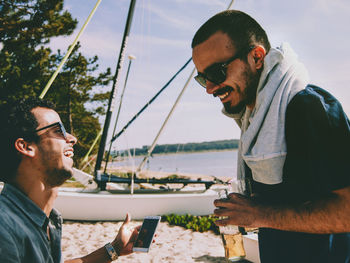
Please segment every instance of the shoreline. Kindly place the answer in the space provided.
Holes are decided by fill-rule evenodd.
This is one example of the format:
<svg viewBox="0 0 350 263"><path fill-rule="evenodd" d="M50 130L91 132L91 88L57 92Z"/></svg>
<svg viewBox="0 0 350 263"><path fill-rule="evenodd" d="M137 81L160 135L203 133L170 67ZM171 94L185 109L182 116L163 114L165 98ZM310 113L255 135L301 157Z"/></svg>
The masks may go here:
<svg viewBox="0 0 350 263"><path fill-rule="evenodd" d="M157 156L168 155L185 154L194 154L199 153L216 152L234 151L238 151L238 148L233 148L235 149L222 149L212 150L194 151L180 151L176 152L162 153L155 153L151 155ZM135 157L144 157L147 155L135 155ZM113 161L117 163L119 161Z"/></svg>

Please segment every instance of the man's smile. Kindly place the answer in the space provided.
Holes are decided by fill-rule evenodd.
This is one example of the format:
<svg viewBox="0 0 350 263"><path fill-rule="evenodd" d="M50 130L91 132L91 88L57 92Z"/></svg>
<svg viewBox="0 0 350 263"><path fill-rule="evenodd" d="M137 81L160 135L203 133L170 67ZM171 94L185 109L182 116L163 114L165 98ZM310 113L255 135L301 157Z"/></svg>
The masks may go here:
<svg viewBox="0 0 350 263"><path fill-rule="evenodd" d="M74 152L73 148L70 148L64 151L64 156L71 158L74 156Z"/></svg>
<svg viewBox="0 0 350 263"><path fill-rule="evenodd" d="M233 90L234 92L234 89L233 88L229 86L226 86L220 89L215 92L214 92L213 96L215 97L219 97L221 101L225 100L230 95Z"/></svg>

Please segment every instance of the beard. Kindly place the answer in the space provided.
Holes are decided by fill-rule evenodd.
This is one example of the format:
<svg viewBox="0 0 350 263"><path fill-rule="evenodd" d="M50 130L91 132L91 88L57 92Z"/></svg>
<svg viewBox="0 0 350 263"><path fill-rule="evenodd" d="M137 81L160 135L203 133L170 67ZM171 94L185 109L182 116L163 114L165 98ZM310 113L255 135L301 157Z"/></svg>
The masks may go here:
<svg viewBox="0 0 350 263"><path fill-rule="evenodd" d="M65 181L69 179L73 176L73 172L72 167L64 163L64 160L62 160L62 154L59 152L49 151L44 147L39 146L40 151L44 154L41 155L41 163L43 164L43 168L44 172L45 175L43 179L48 186L54 187L62 185Z"/></svg>
<svg viewBox="0 0 350 263"><path fill-rule="evenodd" d="M61 186L64 182L72 177L72 170L61 169L53 168L55 169L50 169L50 171L48 171L48 175L46 178L46 183L52 187Z"/></svg>
<svg viewBox="0 0 350 263"><path fill-rule="evenodd" d="M256 99L256 93L259 81L260 75L261 74L254 74L246 64L244 71L242 73L242 77L244 80L246 87L247 88L243 89L243 92L241 86L236 86L235 91L236 92L240 95L241 99L238 103L239 104L234 105L229 101L230 102L223 103L224 108L227 113L235 114L239 113L248 105L250 105L254 103ZM229 88L233 90L235 90L231 87L228 86L224 88Z"/></svg>

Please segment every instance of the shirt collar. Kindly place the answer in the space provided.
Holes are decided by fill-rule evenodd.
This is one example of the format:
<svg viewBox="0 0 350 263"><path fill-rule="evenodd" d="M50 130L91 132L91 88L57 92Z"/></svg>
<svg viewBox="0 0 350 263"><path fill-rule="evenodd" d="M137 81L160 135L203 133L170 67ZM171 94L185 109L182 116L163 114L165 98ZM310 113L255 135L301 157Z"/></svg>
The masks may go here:
<svg viewBox="0 0 350 263"><path fill-rule="evenodd" d="M30 199L21 191L16 187L10 184L5 184L1 193L1 195L2 195L7 198L16 206L29 218L37 225L42 228L46 223L47 225L47 220L48 220L46 215L41 208L40 208Z"/></svg>

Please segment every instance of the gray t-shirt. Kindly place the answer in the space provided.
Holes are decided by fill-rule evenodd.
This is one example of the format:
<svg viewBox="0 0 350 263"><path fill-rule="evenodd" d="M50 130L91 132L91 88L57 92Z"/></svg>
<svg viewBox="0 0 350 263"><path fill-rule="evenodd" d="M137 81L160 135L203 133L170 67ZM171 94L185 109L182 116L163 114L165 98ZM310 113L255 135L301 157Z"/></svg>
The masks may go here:
<svg viewBox="0 0 350 263"><path fill-rule="evenodd" d="M0 262L4 263L13 262L40 262L57 263L61 262L61 240L62 218L60 214L53 208L48 219L46 215L36 204L17 188L10 184L5 184L0 196ZM47 226L49 226L50 232L50 240L47 235Z"/></svg>

